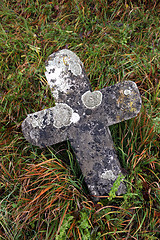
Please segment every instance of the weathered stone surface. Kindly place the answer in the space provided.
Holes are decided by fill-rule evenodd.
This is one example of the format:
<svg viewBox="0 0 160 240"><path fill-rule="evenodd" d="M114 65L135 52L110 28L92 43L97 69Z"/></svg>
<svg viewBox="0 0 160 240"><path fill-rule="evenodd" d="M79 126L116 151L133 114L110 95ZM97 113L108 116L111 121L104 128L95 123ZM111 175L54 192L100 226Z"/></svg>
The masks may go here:
<svg viewBox="0 0 160 240"><path fill-rule="evenodd" d="M29 115L22 123L22 130L25 137L31 144L41 147L45 147L51 145L64 141L68 139L71 143L79 163L86 182L92 195L98 196L103 195L108 195L114 182L121 173L120 165L117 156L115 152L111 135L108 126L135 117L141 109L141 98L137 87L135 83L130 81L123 82L100 90L92 92L91 88L82 63L78 57L72 52L68 50L62 50L51 55L46 63L46 78L57 103L55 107L37 112ZM125 185L122 181L116 195L124 194L126 189Z"/></svg>

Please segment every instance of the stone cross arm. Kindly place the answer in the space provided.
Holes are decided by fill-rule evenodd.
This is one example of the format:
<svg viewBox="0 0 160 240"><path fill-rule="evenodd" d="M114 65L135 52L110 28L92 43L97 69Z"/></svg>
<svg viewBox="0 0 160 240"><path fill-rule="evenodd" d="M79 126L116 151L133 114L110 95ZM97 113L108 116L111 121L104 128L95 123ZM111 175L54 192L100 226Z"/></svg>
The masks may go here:
<svg viewBox="0 0 160 240"><path fill-rule="evenodd" d="M52 145L64 141L68 139L76 138L73 133L75 128L80 130L82 125L86 124L90 121L94 120L103 123L105 127L127 120L136 116L140 110L141 106L141 100L139 97L139 92L137 87L135 83L130 81L119 83L101 90L92 92L88 91L83 94L81 98L81 109L75 102L75 107L71 108L70 106L65 103L57 103L54 107L40 111L35 113L29 114L22 124L23 133L26 139L32 144L40 147L44 147ZM82 114L79 114L79 110L81 110Z"/></svg>
<svg viewBox="0 0 160 240"><path fill-rule="evenodd" d="M109 87L104 88L98 91L92 91L82 63L75 53L65 49L52 54L46 62L46 77L56 102L54 107L31 114L29 114L22 124L22 130L25 137L31 144L41 147L49 146L69 139L75 152L87 185L92 195L99 196L108 194L112 187L114 182L121 173L121 169L114 147L111 135L108 126L135 117L141 109L141 98L137 87L135 83L130 81L121 82ZM122 180L116 195L125 194L126 186Z"/></svg>

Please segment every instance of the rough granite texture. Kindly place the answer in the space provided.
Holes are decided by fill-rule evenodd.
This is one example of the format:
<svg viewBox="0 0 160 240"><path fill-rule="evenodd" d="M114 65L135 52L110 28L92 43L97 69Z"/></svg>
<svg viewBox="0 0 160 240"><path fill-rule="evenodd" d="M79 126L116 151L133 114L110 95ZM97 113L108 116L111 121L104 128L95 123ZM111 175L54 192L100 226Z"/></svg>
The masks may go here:
<svg viewBox="0 0 160 240"><path fill-rule="evenodd" d="M111 135L108 126L135 117L139 112L141 108L141 96L135 83L130 81L126 81L100 90L92 92L91 87L82 63L76 54L66 49L51 54L46 64L46 77L56 102L56 106L49 109L47 109L28 115L22 124L22 130L25 137L31 144L41 147L45 147L51 145L67 140L69 140L76 154L76 156L91 194L95 196L103 196L108 195L117 177L122 174L120 166L114 147ZM124 194L127 188L122 180L116 195Z"/></svg>

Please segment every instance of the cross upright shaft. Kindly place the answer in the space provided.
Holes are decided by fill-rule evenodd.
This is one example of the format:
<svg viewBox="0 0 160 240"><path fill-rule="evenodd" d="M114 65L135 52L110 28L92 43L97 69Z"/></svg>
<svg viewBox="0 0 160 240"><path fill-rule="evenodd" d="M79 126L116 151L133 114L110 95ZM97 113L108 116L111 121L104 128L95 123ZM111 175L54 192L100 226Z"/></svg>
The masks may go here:
<svg viewBox="0 0 160 240"><path fill-rule="evenodd" d="M77 159L80 165L85 180L92 195L99 196L108 194L112 187L114 182L121 173L120 165L117 156L115 152L111 135L108 126L136 116L140 110L141 106L141 98L137 87L135 83L130 81L124 82L96 91L92 92L90 84L81 61L73 52L65 49L57 52L51 55L46 63L46 77L54 97L57 103L55 107L37 112L29 115L22 123L22 128L25 138L34 145L43 147L55 144L69 139L76 154ZM116 194L118 195L125 193L126 186L122 181Z"/></svg>

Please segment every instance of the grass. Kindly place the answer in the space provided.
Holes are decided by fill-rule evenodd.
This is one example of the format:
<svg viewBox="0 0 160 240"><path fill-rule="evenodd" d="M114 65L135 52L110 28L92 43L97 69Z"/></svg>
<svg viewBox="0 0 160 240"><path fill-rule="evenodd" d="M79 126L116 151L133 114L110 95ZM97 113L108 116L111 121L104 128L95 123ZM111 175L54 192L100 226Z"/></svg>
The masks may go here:
<svg viewBox="0 0 160 240"><path fill-rule="evenodd" d="M42 0L30 1L24 0L12 1L4 0L1 4L0 15L1 19L0 28L0 44L1 78L0 107L1 113L0 132L0 153L1 157L0 164L0 239L15 240L24 239L42 240L54 240L78 239L82 240L107 239L146 239L159 239L160 235L160 165L159 152L160 130L159 126L160 118L160 61L160 30L159 21L160 5L157 0L117 1L95 0L82 1L74 0L50 1ZM46 108L52 107L54 101L46 83L44 62L51 53L63 48L67 48L75 52L80 58L84 64L93 89L99 89L126 80L131 80L137 83L142 98L143 104L140 114L135 118L111 127L112 134L122 167L127 175L126 179L127 185L127 193L123 196L102 198L99 203L94 203L89 195L81 174L69 145L65 143L45 149L40 149L26 142L21 131L21 124L28 114Z"/></svg>

